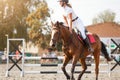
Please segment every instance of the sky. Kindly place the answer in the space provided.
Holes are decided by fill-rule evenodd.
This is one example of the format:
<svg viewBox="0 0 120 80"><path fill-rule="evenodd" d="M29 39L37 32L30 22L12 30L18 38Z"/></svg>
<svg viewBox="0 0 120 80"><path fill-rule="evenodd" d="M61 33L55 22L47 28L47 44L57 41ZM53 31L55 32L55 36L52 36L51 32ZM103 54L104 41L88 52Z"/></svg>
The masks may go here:
<svg viewBox="0 0 120 80"><path fill-rule="evenodd" d="M106 10L109 10L115 13L116 13L116 17L115 20L116 22L120 22L120 0L69 0L70 5L71 4L74 11L77 15L82 21L84 24L85 25L91 25L92 23L92 19L100 13ZM59 0L46 0L48 4L49 9L54 11L53 12L51 15L51 19L54 21L63 21L62 13L62 9L60 5L59 6L59 2L56 2Z"/></svg>

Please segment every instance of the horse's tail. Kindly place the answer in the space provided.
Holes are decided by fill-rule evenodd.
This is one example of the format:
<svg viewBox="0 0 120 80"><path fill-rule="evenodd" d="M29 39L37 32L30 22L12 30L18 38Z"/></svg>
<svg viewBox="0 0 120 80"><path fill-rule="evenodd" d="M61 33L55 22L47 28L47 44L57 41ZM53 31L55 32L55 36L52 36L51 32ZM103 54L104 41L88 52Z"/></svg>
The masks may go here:
<svg viewBox="0 0 120 80"><path fill-rule="evenodd" d="M107 60L108 61L112 60L111 59L109 56L108 52L107 51L106 46L101 40L101 51L104 55L104 56Z"/></svg>

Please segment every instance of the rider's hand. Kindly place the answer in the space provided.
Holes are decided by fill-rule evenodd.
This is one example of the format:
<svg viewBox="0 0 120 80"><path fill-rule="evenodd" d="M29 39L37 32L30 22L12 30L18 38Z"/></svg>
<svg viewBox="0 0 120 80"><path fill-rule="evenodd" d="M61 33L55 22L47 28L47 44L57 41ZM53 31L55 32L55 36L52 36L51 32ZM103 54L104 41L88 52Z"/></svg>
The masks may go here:
<svg viewBox="0 0 120 80"><path fill-rule="evenodd" d="M69 30L72 35L72 29L69 29Z"/></svg>

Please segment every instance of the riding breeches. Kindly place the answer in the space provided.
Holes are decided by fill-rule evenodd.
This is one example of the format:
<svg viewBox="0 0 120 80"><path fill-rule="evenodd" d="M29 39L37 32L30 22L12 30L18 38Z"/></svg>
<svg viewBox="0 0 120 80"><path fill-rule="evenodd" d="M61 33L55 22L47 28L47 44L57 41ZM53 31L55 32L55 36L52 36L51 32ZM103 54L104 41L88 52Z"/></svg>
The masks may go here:
<svg viewBox="0 0 120 80"><path fill-rule="evenodd" d="M85 27L79 17L78 19L72 22L73 29L76 31L79 30L84 40L85 39L86 39Z"/></svg>

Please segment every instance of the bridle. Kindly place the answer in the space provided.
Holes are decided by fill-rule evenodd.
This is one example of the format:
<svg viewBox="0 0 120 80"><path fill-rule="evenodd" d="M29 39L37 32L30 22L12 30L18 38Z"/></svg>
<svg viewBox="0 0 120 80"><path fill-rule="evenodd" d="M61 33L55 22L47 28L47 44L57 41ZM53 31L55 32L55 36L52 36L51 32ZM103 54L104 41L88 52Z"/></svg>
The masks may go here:
<svg viewBox="0 0 120 80"><path fill-rule="evenodd" d="M58 35L56 39L54 37L50 40L53 42L54 45L57 41L60 41L61 35L60 29L59 25L56 25L56 26L52 28L52 30L56 30L58 33ZM77 47L79 46L76 46L72 40L72 39L74 35L70 35L69 37L70 41L69 39L66 43L65 41L65 44L62 45L67 46L71 44L72 42L74 46Z"/></svg>
<svg viewBox="0 0 120 80"><path fill-rule="evenodd" d="M55 39L52 38L51 40L53 43L57 42L57 39L59 41L61 36L60 33L61 35L60 30L57 26L51 29L53 30L57 30L58 34L57 38Z"/></svg>

